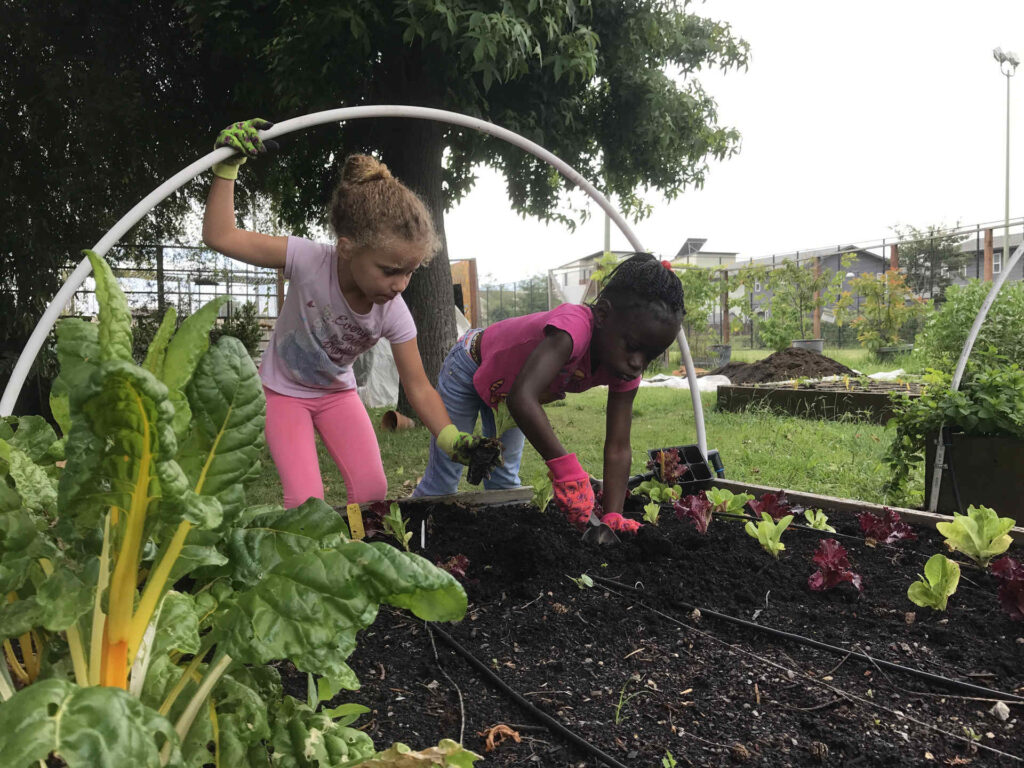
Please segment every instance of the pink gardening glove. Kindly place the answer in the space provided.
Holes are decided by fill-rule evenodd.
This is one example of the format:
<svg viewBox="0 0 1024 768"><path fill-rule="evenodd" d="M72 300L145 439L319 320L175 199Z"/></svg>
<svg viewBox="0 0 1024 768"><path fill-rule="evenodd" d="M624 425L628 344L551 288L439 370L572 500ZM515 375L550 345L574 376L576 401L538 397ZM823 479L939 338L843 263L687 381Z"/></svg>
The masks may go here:
<svg viewBox="0 0 1024 768"><path fill-rule="evenodd" d="M594 493L587 473L582 468L577 459L576 454L572 453L547 461L556 506L577 529L585 530L594 506Z"/></svg>
<svg viewBox="0 0 1024 768"><path fill-rule="evenodd" d="M600 518L601 522L607 525L616 533L636 534L642 526L640 522L632 519L626 518L619 513L609 513Z"/></svg>

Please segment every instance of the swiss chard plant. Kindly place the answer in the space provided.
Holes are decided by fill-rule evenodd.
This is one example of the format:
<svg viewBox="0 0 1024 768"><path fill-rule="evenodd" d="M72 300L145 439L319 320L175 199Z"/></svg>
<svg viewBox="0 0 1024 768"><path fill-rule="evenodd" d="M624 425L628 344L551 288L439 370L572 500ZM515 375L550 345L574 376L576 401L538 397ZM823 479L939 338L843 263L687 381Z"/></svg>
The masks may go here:
<svg viewBox="0 0 1024 768"><path fill-rule="evenodd" d="M648 497L652 502L665 503L670 503L680 498L681 494L681 487L678 485L670 485L652 479L643 481L632 491L633 495L643 495Z"/></svg>
<svg viewBox="0 0 1024 768"><path fill-rule="evenodd" d="M342 517L317 498L293 510L246 504L243 484L258 471L264 416L263 390L251 359L237 338L223 337L211 348L207 339L220 299L191 315L174 334L173 314L165 317L141 367L131 361L131 323L126 301L105 261L90 253L100 307L99 324L66 318L57 330L61 373L53 385L52 408L64 437L31 417L0 426L0 587L7 598L0 607L0 637L6 654L0 673L0 765L23 766L59 757L67 766L259 765L341 766L372 758L376 750L366 734L284 693L273 660L289 659L298 670L319 676L325 690L356 689L359 680L347 664L359 631L374 621L380 603L402 607L427 620L456 620L464 614L467 596L455 579L420 557L385 544L352 541Z"/></svg>
<svg viewBox="0 0 1024 768"><path fill-rule="evenodd" d="M934 554L925 564L923 577L910 585L907 595L910 600L921 607L929 607L940 612L946 610L948 598L956 591L960 576L960 569L958 564L941 554Z"/></svg>
<svg viewBox="0 0 1024 768"><path fill-rule="evenodd" d="M792 506L783 489L777 492L768 492L755 499L751 499L747 502L750 507L756 516L766 513L770 515L773 520L777 521L791 512Z"/></svg>
<svg viewBox="0 0 1024 768"><path fill-rule="evenodd" d="M992 563L991 572L1000 582L997 595L1001 608L1014 620L1024 620L1024 564L1006 555Z"/></svg>
<svg viewBox="0 0 1024 768"><path fill-rule="evenodd" d="M736 517L745 517L744 506L756 497L746 493L735 493L723 488L712 488L706 492L707 498L711 502L714 513Z"/></svg>
<svg viewBox="0 0 1024 768"><path fill-rule="evenodd" d="M917 537L908 524L903 522L898 512L889 508L884 508L882 515L876 515L870 512L864 512L857 515L860 527L869 546L879 543L890 544L900 540L916 540Z"/></svg>
<svg viewBox="0 0 1024 768"><path fill-rule="evenodd" d="M674 511L678 519L688 519L692 522L699 533L706 534L710 522L712 518L712 504L703 490L695 494L688 495L673 504Z"/></svg>
<svg viewBox="0 0 1024 768"><path fill-rule="evenodd" d="M837 531L828 522L828 517L821 509L806 509L803 513L808 525L813 529L834 533Z"/></svg>
<svg viewBox="0 0 1024 768"><path fill-rule="evenodd" d="M756 525L752 522L746 522L745 531L759 542L764 550L777 559L780 553L785 550L785 546L781 539L782 534L793 520L793 515L786 515L776 522L768 513L761 513L762 520Z"/></svg>
<svg viewBox="0 0 1024 768"><path fill-rule="evenodd" d="M1000 518L994 510L988 507L969 505L966 516L954 512L952 522L940 522L936 524L937 531L945 537L945 542L949 549L959 551L970 558L982 568L986 568L992 559L1004 553L1012 543L1012 539L1008 532L1015 524L1014 518Z"/></svg>
<svg viewBox="0 0 1024 768"><path fill-rule="evenodd" d="M822 539L812 559L818 569L808 578L808 585L811 590L818 591L825 591L845 582L852 584L859 592L863 590L862 580L860 575L853 571L845 548L834 539Z"/></svg>

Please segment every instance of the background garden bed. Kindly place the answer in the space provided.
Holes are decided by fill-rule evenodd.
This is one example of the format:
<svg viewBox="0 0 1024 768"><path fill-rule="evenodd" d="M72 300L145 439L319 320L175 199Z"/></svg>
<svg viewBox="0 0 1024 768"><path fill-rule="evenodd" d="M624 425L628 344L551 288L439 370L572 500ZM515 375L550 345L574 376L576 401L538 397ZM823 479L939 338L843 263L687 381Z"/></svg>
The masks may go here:
<svg viewBox="0 0 1024 768"><path fill-rule="evenodd" d="M741 411L754 406L765 407L798 417L833 420L848 417L857 417L873 423L885 424L894 414L892 394L903 393L915 398L920 395L920 385L891 382L875 382L865 383L855 379L845 381L813 382L786 384L724 385L717 387L717 409L724 411Z"/></svg>
<svg viewBox="0 0 1024 768"><path fill-rule="evenodd" d="M865 653L869 656L1014 694L1024 694L1024 628L1000 612L991 577L965 565L960 589L943 615L910 604L905 591L942 543L933 530L917 527L919 541L868 548L851 513L835 511L830 517L866 585L862 597L847 586L822 594L806 587L821 532L790 530L782 537L788 548L776 563L735 522L715 519L705 537L665 510L657 531L613 548L587 548L558 514L515 503L504 507L445 506L410 508L415 531L423 518L429 530L424 556L440 562L460 553L470 559L465 582L471 605L464 621L441 628L531 702L624 765L658 766L668 750L681 765L728 765L738 761L758 765L871 765L1012 764L984 746L1015 755L1024 753L1019 704L1012 704L1007 722L990 713L993 703L872 664L787 641L715 618L708 609ZM375 742L435 743L441 736L460 738L471 748L484 752L484 731L500 723L510 724L523 741L504 743L487 755L486 765L594 766L602 762L549 730L489 683L424 624L390 609L365 633L351 662L365 687L338 699L364 702L374 710L363 721ZM581 589L574 580L587 573L596 585ZM304 677L290 683L303 692Z"/></svg>

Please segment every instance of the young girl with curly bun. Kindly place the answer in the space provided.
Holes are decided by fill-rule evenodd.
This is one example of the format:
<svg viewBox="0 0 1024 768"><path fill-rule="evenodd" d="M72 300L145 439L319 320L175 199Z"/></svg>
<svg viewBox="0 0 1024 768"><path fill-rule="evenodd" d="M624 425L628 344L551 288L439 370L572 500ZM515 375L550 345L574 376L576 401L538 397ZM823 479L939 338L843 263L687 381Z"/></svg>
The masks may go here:
<svg viewBox="0 0 1024 768"><path fill-rule="evenodd" d="M267 151L258 131L273 127L268 121L256 119L233 124L219 134L214 147L230 147L242 153L215 165L202 226L205 245L235 260L261 267L282 269L290 285L259 370L266 397L266 440L283 486L285 507L293 508L311 497L324 498L314 435L318 432L345 480L348 503L386 498L387 484L375 431L357 393L352 361L383 337L390 342L399 375L411 405L448 457L466 464L479 439L454 428L441 399L426 376L417 346L415 324L401 296L415 270L430 261L441 245L429 213L419 197L391 175L387 167L370 156L354 155L346 160L330 205L329 218L336 240L328 244L292 236L273 236L236 228L233 186L240 164Z"/></svg>

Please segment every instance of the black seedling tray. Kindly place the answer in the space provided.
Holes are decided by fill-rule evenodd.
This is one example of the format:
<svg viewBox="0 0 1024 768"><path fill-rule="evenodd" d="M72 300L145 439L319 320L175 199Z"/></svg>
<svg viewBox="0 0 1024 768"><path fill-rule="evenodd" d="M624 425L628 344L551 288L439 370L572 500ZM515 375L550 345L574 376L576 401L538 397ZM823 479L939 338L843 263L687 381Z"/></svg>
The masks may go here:
<svg viewBox="0 0 1024 768"><path fill-rule="evenodd" d="M683 494L687 495L710 487L713 475L708 463L701 453L697 445L686 445L647 450L649 458L654 465L653 475L659 482L663 482L657 460L657 454L662 451L675 450L679 452L680 463L686 465L689 471L676 484L681 486Z"/></svg>

